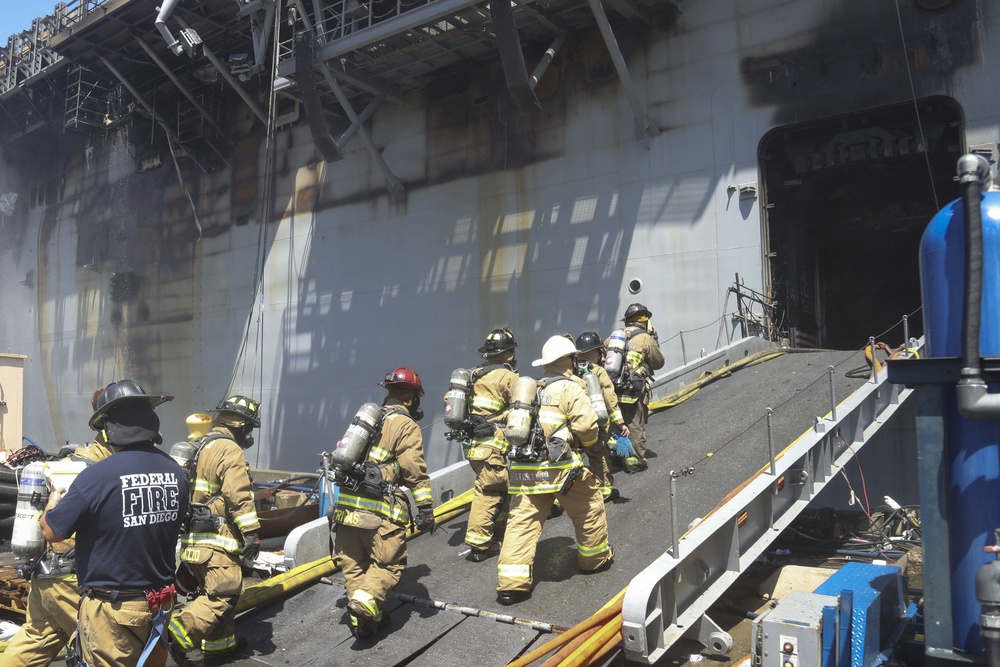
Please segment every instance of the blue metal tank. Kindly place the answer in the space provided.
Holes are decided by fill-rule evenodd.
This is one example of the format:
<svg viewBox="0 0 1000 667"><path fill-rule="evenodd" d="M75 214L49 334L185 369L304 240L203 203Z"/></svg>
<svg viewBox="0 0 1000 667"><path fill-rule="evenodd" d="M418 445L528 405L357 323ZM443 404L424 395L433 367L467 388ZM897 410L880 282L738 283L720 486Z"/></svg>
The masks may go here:
<svg viewBox="0 0 1000 667"><path fill-rule="evenodd" d="M1000 526L1000 420L969 420L958 414L955 386L944 386L943 414L947 455L950 466L947 497L951 568L953 641L955 648L977 655L983 653L979 625L980 606L975 596L975 577L980 566L996 557L983 552L982 546L993 544L993 531ZM931 221L921 239L920 266L927 350L930 357L959 357L962 353L963 306L965 295L965 216L962 201L958 199L945 206ZM1000 356L1000 192L986 192L982 194L983 242L983 285L980 342L980 356Z"/></svg>

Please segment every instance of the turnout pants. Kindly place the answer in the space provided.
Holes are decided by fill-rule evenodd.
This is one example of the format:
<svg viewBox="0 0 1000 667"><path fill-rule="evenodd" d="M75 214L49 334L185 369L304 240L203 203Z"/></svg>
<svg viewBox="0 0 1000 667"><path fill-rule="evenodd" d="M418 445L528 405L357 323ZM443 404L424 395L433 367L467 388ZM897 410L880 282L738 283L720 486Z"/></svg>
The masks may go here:
<svg viewBox="0 0 1000 667"><path fill-rule="evenodd" d="M137 664L152 630L153 615L144 599L112 602L85 596L80 600L79 617L79 633L82 657L89 667L133 667ZM164 667L168 653L162 648L152 653L146 663L147 667Z"/></svg>
<svg viewBox="0 0 1000 667"><path fill-rule="evenodd" d="M634 449L639 459L646 460L646 425L648 421L648 407L649 395L645 394L634 403L619 403L623 418L630 432L630 438Z"/></svg>
<svg viewBox="0 0 1000 667"><path fill-rule="evenodd" d="M538 540L549 510L557 497L573 523L576 535L578 564L581 571L595 570L611 559L612 553L609 544L604 502L599 492L597 479L586 468L581 475L572 485L566 495L551 493L532 495L515 495L511 497L510 514L498 565L498 591L530 591L532 587L532 568Z"/></svg>
<svg viewBox="0 0 1000 667"><path fill-rule="evenodd" d="M235 606L242 589L242 572L238 554L212 550L212 556L203 564L188 563L202 591L201 595L186 605L181 613L174 616L169 625L169 631L174 641L185 651L200 647L206 657L229 652L236 646L235 625Z"/></svg>
<svg viewBox="0 0 1000 667"><path fill-rule="evenodd" d="M607 499L614 488L614 479L610 468L608 442L609 434L606 428L601 428L599 434L597 443L585 451L588 458L588 468L598 481L599 489L602 498Z"/></svg>
<svg viewBox="0 0 1000 667"><path fill-rule="evenodd" d="M32 578L27 604L25 622L0 656L0 667L45 667L51 663L76 630L80 595L77 590L77 578L71 574L64 577Z"/></svg>
<svg viewBox="0 0 1000 667"><path fill-rule="evenodd" d="M465 541L474 551L485 551L494 539L496 525L507 511L509 503L507 494L508 484L508 473L505 456L498 451L491 449L490 457L485 460L470 460L469 462L476 475L473 499L471 505Z"/></svg>
<svg viewBox="0 0 1000 667"><path fill-rule="evenodd" d="M334 555L340 558L342 570L345 577L348 600L360 603L375 620L380 620L384 603L389 593L398 583L405 569L407 553L404 527L383 519L379 527L374 529L367 529L339 524L337 528Z"/></svg>

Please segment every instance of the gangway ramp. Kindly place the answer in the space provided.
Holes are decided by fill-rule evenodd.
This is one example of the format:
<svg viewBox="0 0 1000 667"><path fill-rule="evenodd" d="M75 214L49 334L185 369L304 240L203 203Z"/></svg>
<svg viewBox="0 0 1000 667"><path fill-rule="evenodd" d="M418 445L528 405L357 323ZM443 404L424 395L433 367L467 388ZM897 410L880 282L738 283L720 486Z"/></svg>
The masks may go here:
<svg viewBox="0 0 1000 667"><path fill-rule="evenodd" d="M388 606L392 622L375 641L355 641L344 622L344 588L318 582L297 594L241 616L237 633L249 639L251 655L229 664L286 666L323 665L502 665L550 637L529 623L567 627L586 619L626 586L625 649L629 659L652 664L677 637L712 625L705 613L723 585L753 558L754 545L740 540L730 505L734 502L758 507L742 495L769 473L770 461L766 409L771 408L771 436L776 453L802 444L816 434L831 447L815 449L808 464L817 476L811 482L799 475L792 486L790 474L802 467L802 457L787 455L776 458L788 488L799 494L787 502L769 491L760 494L768 511L804 505L803 491L816 492L833 471L834 462L858 451L875 426L905 397L881 378L846 377L845 372L867 365L861 351L813 351L788 353L736 371L722 380L706 385L685 402L651 416L648 427L649 470L638 475L615 475L622 497L606 506L615 561L610 571L592 576L578 573L572 523L564 516L545 522L535 562L536 587L530 600L507 608L495 603L496 558L478 564L465 560L464 534L466 514L443 524L435 535L422 534L409 543L409 567ZM720 572L714 568L715 555L702 556L705 566L692 563L682 567L684 588L673 588L671 507L669 471L690 471L675 480L678 535L696 518L704 521L681 541L681 556L691 549L698 530L708 531L718 553L718 523L727 522L728 541L721 551L736 560ZM466 613L415 603L414 599L453 603L466 608ZM752 526L756 535L769 533L768 520L755 515ZM629 617L629 600L635 612L635 599L642 599L640 615ZM837 423L828 418L832 401L838 404ZM469 615L482 609L484 616Z"/></svg>

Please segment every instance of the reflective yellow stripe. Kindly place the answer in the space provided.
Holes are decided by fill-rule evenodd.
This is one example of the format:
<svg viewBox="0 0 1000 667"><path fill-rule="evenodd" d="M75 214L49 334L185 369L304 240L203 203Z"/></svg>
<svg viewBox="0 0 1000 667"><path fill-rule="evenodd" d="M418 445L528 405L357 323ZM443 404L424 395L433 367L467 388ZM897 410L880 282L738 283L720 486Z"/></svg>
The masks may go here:
<svg viewBox="0 0 1000 667"><path fill-rule="evenodd" d="M645 354L636 350L631 350L626 353L626 362L631 370L635 370L642 366L645 360Z"/></svg>
<svg viewBox="0 0 1000 667"><path fill-rule="evenodd" d="M413 493L414 499L417 504L421 504L427 501L431 501L433 499L432 490L428 487L421 487L414 490Z"/></svg>
<svg viewBox="0 0 1000 667"><path fill-rule="evenodd" d="M181 541L182 546L202 546L217 547L231 553L236 553L240 552L241 548L240 544L237 540L214 533L192 533L182 536Z"/></svg>
<svg viewBox="0 0 1000 667"><path fill-rule="evenodd" d="M513 579L524 579L531 580L532 576L532 566L529 564L498 564L498 576Z"/></svg>
<svg viewBox="0 0 1000 667"><path fill-rule="evenodd" d="M492 413L500 413L506 406L503 402L485 395L474 395L472 402L472 407Z"/></svg>
<svg viewBox="0 0 1000 667"><path fill-rule="evenodd" d="M620 408L616 408L613 412L610 417L610 422L613 424L620 424L624 423L624 419L621 412Z"/></svg>
<svg viewBox="0 0 1000 667"><path fill-rule="evenodd" d="M508 493L515 495L534 495L558 492L562 487L562 482L547 481L557 479L562 471L582 466L582 459L578 452L571 451L569 459L553 463L547 461L537 462L524 462L512 461L510 465L510 482ZM516 482L520 478L518 473L532 473L536 481L521 483ZM538 475L539 472L548 473L545 475Z"/></svg>
<svg viewBox="0 0 1000 667"><path fill-rule="evenodd" d="M499 431L493 436L482 438L476 438L466 442L467 444L463 443L463 452L468 459L468 450L473 447L489 447L496 450L502 454L506 454L509 450L510 446L505 437L501 436L502 431Z"/></svg>
<svg viewBox="0 0 1000 667"><path fill-rule="evenodd" d="M369 457L368 458L378 463L383 463L388 461L392 458L392 454L388 451L379 447L372 447L369 453Z"/></svg>
<svg viewBox="0 0 1000 667"><path fill-rule="evenodd" d="M234 518L234 521L238 528L242 529L247 526L258 524L259 520L255 511L251 511Z"/></svg>
<svg viewBox="0 0 1000 667"><path fill-rule="evenodd" d="M171 619L168 627L171 635L176 643L180 645L180 647L186 651L194 648L194 644L188 635L176 616Z"/></svg>
<svg viewBox="0 0 1000 667"><path fill-rule="evenodd" d="M470 531L467 531L465 537L465 543L476 546L481 546L491 542L491 537Z"/></svg>
<svg viewBox="0 0 1000 667"><path fill-rule="evenodd" d="M354 592L351 598L352 600L361 604L366 610L370 612L371 616L377 621L381 620L382 613L377 601L372 595L363 590L359 589Z"/></svg>
<svg viewBox="0 0 1000 667"><path fill-rule="evenodd" d="M216 494L222 487L217 483L213 483L205 479L197 478L194 482L194 491L201 492L211 495Z"/></svg>
<svg viewBox="0 0 1000 667"><path fill-rule="evenodd" d="M610 549L608 542L605 541L597 545L591 547L587 547L578 544L578 551L581 556L586 557L593 557L609 551Z"/></svg>
<svg viewBox="0 0 1000 667"><path fill-rule="evenodd" d="M202 649L204 653L209 654L213 652L226 651L236 646L236 638L234 634L229 636L211 641L205 640L202 641Z"/></svg>
<svg viewBox="0 0 1000 667"><path fill-rule="evenodd" d="M410 518L408 510L405 506L405 502L396 502L391 509L389 503L383 500L359 496L340 490L337 505L347 508L372 512L386 518L395 523L402 525L409 523Z"/></svg>

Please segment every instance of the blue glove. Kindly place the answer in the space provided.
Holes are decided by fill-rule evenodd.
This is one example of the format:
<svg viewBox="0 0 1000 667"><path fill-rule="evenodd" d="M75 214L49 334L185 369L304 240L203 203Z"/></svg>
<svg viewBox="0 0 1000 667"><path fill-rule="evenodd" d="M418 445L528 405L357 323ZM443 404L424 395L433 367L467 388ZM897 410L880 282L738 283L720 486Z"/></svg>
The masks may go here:
<svg viewBox="0 0 1000 667"><path fill-rule="evenodd" d="M633 450L631 440L624 436L617 437L616 455L622 458L625 458L633 454Z"/></svg>

